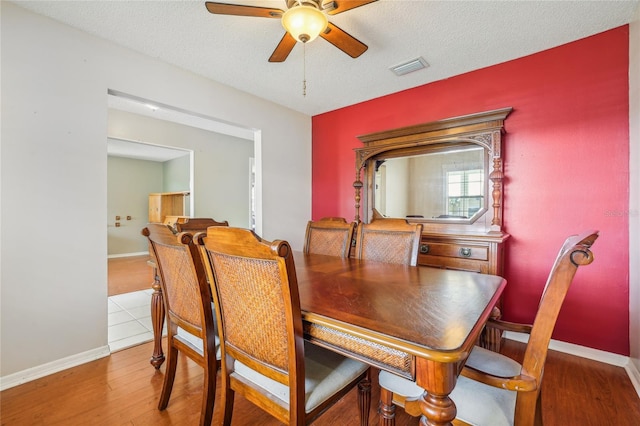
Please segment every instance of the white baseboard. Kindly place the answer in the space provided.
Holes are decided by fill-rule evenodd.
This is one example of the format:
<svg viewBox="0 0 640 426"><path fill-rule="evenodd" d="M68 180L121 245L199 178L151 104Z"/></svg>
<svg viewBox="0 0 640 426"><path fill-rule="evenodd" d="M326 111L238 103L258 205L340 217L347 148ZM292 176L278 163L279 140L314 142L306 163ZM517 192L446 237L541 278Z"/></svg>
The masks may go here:
<svg viewBox="0 0 640 426"><path fill-rule="evenodd" d="M604 351L552 339L548 347L553 350L584 358L589 359L624 368L628 375L639 397L640 397L640 373L636 367L631 361L629 357ZM521 333L505 331L504 336L505 338L525 343L527 343L529 335L525 333Z"/></svg>
<svg viewBox="0 0 640 426"><path fill-rule="evenodd" d="M0 392L12 387L20 385L70 368L96 360L110 355L110 350L108 345L64 358L31 368L2 377L0 377Z"/></svg>
<svg viewBox="0 0 640 426"><path fill-rule="evenodd" d="M116 254L108 255L108 259L114 258L118 258L129 257L145 255L149 255L149 252L147 251L145 252L138 252L132 253Z"/></svg>
<svg viewBox="0 0 640 426"><path fill-rule="evenodd" d="M625 367L625 369L627 372L635 389L639 396L640 398L640 372L637 367L634 363L630 361Z"/></svg>

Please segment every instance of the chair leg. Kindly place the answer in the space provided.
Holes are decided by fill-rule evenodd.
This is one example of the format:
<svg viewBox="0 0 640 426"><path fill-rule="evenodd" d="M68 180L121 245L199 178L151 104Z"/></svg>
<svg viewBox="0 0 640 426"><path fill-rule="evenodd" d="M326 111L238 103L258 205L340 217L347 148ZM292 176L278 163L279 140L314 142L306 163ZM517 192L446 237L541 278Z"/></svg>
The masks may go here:
<svg viewBox="0 0 640 426"><path fill-rule="evenodd" d="M159 402L158 407L159 410L164 410L168 404L174 382L176 371L178 354L178 350L172 346L172 342L168 340L168 351L166 360L167 360L164 380Z"/></svg>
<svg viewBox="0 0 640 426"><path fill-rule="evenodd" d="M371 373L371 369L369 368L366 373L365 377L358 383L358 405L359 409L360 421L361 426L368 426L369 416L371 401L371 382L370 377Z"/></svg>
<svg viewBox="0 0 640 426"><path fill-rule="evenodd" d="M378 407L379 419L379 426L395 426L395 412L396 408L393 402L393 393L389 390L381 387L379 408Z"/></svg>
<svg viewBox="0 0 640 426"><path fill-rule="evenodd" d="M200 422L200 426L210 426L212 422L214 409L216 385L217 365L215 358L213 362L209 359L205 360L204 377L204 391L202 401L201 415Z"/></svg>
<svg viewBox="0 0 640 426"><path fill-rule="evenodd" d="M232 418L235 392L231 389L229 381L229 377L226 377L223 384L221 388L222 392L223 408L224 409L223 416L223 426L231 426L231 422Z"/></svg>
<svg viewBox="0 0 640 426"><path fill-rule="evenodd" d="M542 411L542 389L541 389L538 394L536 405L534 422L535 426L542 426L543 424Z"/></svg>

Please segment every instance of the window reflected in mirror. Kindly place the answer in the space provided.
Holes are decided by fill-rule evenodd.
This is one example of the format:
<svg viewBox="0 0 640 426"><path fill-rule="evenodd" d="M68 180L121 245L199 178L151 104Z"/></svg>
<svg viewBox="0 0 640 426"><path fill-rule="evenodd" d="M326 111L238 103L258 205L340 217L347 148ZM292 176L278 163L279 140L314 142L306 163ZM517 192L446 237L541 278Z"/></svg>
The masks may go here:
<svg viewBox="0 0 640 426"><path fill-rule="evenodd" d="M374 187L374 204L377 214L385 217L404 218L423 220L472 220L486 211L487 177L487 156L483 147L471 143L470 146L406 156L389 158L380 158L375 160Z"/></svg>

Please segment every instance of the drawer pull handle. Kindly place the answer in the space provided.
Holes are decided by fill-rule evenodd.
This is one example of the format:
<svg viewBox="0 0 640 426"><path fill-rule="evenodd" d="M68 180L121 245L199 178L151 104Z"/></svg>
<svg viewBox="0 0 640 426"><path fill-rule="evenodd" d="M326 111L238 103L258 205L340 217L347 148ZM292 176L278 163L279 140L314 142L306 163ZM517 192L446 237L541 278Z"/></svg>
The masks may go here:
<svg viewBox="0 0 640 426"><path fill-rule="evenodd" d="M429 251L429 245L425 244L421 244L423 245L420 245L420 253L423 254L427 254Z"/></svg>
<svg viewBox="0 0 640 426"><path fill-rule="evenodd" d="M470 248L461 248L460 251L460 255L463 257L470 257L472 252Z"/></svg>

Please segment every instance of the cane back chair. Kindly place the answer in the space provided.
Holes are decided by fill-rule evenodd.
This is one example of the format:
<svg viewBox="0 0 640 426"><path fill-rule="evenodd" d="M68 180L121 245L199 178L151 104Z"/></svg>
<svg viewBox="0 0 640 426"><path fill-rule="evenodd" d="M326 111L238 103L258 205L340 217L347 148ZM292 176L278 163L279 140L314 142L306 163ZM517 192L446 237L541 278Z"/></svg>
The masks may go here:
<svg viewBox="0 0 640 426"><path fill-rule="evenodd" d="M355 258L364 259L415 266L417 262L419 246L423 225L419 223L417 224L411 224L404 219L389 219L385 218L373 220L369 225L362 222L357 226L356 249Z"/></svg>
<svg viewBox="0 0 640 426"><path fill-rule="evenodd" d="M304 248L303 249L304 253L319 254L337 256L345 258L349 257L356 224L355 222L349 223L343 218L331 217L327 217L316 221L309 221L306 228Z"/></svg>
<svg viewBox="0 0 640 426"><path fill-rule="evenodd" d="M557 256L545 285L533 325L525 325L490 319L493 326L499 329L530 334L522 365L507 357L477 346L472 351L450 396L457 407L456 424L470 424L480 426L497 426L504 425L529 426L542 424L541 407L541 386L550 339L562 304L579 266L590 264L594 260L590 248L598 237L598 231L588 231L567 238ZM418 405L424 391L411 381L387 372L380 372L381 399L379 409L383 424L389 426L394 424L394 404L404 406L407 413L417 416L420 412Z"/></svg>
<svg viewBox="0 0 640 426"><path fill-rule="evenodd" d="M175 223L175 228L179 234L179 232L189 232L195 235L195 233L200 232L204 232L210 226L229 226L228 221L219 222L211 218L189 218L184 222L179 222Z"/></svg>
<svg viewBox="0 0 640 426"><path fill-rule="evenodd" d="M304 341L301 310L293 256L290 246L286 241L265 242L249 230L227 227L210 227L207 232L196 236L212 287L219 327L222 359L221 372L221 403L224 425L231 425L235 392L239 393L247 399L284 423L291 425L308 425L358 383L362 425L367 425L370 400L369 367L365 364L342 356Z"/></svg>
<svg viewBox="0 0 640 426"><path fill-rule="evenodd" d="M167 326L167 361L163 385L158 406L158 410L164 410L168 405L172 390L176 372L178 354L182 353L204 368L204 389L201 410L200 425L211 425L216 385L216 376L219 365L219 343L212 305L210 288L206 280L206 275L198 248L193 242L192 235L188 233L174 234L166 225L151 223L141 231L148 239L155 258L163 294Z"/></svg>

